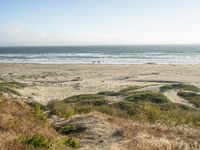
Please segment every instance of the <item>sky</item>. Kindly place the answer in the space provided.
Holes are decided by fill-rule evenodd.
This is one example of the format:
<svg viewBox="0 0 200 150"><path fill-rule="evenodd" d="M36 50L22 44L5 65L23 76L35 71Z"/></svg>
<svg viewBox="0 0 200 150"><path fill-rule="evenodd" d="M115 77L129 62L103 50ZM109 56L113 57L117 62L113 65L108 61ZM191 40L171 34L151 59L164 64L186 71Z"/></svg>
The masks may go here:
<svg viewBox="0 0 200 150"><path fill-rule="evenodd" d="M53 45L117 45L151 44L200 44L200 0L0 0L0 46L30 46Z"/></svg>

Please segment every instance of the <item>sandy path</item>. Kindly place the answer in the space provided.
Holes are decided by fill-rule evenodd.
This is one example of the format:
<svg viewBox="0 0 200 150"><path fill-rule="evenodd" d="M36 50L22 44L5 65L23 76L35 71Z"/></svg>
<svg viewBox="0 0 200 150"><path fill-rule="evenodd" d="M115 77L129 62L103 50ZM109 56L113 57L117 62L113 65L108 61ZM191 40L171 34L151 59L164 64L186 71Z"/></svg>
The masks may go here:
<svg viewBox="0 0 200 150"><path fill-rule="evenodd" d="M123 147L124 139L123 135L121 135L119 131L122 128L114 124L114 125L106 120L110 118L105 117L107 116L96 112L94 112L86 115L76 116L74 117L69 120L58 122L53 123L54 128L60 129L59 128L69 124L75 126L78 131L70 134L67 136L76 136L80 138L81 146L80 150L114 150L125 149L124 145Z"/></svg>
<svg viewBox="0 0 200 150"><path fill-rule="evenodd" d="M190 103L186 100L178 96L177 93L179 91L174 90L171 90L164 92L164 95L168 97L173 103L177 103L186 105L192 107L196 108L195 107L194 105Z"/></svg>

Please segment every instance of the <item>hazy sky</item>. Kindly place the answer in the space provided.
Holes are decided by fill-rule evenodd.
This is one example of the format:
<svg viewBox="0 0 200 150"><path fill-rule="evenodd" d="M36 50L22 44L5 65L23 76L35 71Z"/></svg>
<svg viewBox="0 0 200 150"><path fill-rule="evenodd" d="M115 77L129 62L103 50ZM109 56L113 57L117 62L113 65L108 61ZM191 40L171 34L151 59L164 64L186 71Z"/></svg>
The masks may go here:
<svg viewBox="0 0 200 150"><path fill-rule="evenodd" d="M0 0L0 46L31 45L72 45L121 44L163 44L200 43L200 0Z"/></svg>

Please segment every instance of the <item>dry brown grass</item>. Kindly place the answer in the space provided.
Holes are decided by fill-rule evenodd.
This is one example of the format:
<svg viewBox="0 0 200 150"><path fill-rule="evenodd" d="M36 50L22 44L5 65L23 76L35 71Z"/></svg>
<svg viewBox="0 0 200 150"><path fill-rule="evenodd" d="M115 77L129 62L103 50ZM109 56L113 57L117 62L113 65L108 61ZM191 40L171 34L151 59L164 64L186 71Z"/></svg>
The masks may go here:
<svg viewBox="0 0 200 150"><path fill-rule="evenodd" d="M175 127L171 127L159 124L149 124L133 123L132 127L128 127L130 128L126 130L127 140L128 138L127 147L128 147L135 150L161 150L159 149L166 150L195 150L200 149L200 131L197 129L190 128L179 126Z"/></svg>
<svg viewBox="0 0 200 150"><path fill-rule="evenodd" d="M181 126L169 126L162 124L151 124L138 122L134 122L130 120L119 118L112 117L104 114L104 118L106 115L106 122L107 122L111 125L117 127L120 133L124 135L125 138L123 146L122 145L123 149L134 150L199 150L200 148L200 131L198 128L194 128Z"/></svg>
<svg viewBox="0 0 200 150"><path fill-rule="evenodd" d="M30 137L31 137L37 134L44 136L45 138L50 140L54 143L51 147L51 149L65 149L59 142L62 138L57 132L48 125L48 123L41 120L35 116L35 114L34 110L25 103L22 101L15 99L11 100L1 96L0 101L0 149L3 150L21 150L31 148L26 145L22 144L19 140L19 137L23 136Z"/></svg>

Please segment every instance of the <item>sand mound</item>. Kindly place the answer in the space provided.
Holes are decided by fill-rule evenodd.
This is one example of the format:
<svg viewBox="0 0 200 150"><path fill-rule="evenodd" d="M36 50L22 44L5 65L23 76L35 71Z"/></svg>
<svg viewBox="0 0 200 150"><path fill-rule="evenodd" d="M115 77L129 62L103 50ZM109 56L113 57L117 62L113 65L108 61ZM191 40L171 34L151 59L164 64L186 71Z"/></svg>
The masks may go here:
<svg viewBox="0 0 200 150"><path fill-rule="evenodd" d="M74 136L80 139L81 144L81 148L79 149L86 150L91 150L89 149L98 150L110 150L121 149L122 143L124 142L123 138L123 134L121 132L119 127L111 124L106 121L106 117L103 115L99 113L94 113L86 115L78 116L77 116L67 121L62 121L56 122L52 125L57 129L58 129L66 125L70 125L76 127L74 128L78 129L67 136Z"/></svg>

